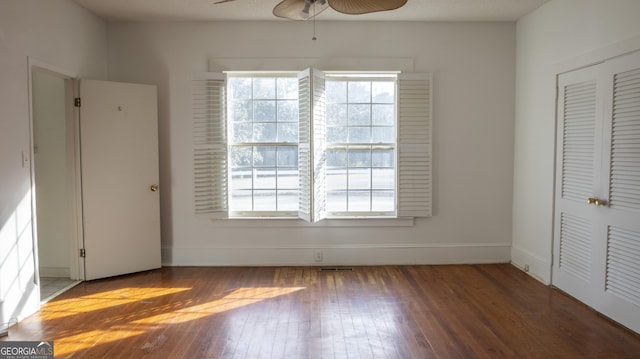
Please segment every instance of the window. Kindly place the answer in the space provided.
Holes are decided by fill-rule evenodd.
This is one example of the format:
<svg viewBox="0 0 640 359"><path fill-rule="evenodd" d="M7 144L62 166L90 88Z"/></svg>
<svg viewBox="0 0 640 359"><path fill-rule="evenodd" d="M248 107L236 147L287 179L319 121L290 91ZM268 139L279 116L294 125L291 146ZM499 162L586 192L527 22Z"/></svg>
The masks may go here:
<svg viewBox="0 0 640 359"><path fill-rule="evenodd" d="M328 215L370 215L391 216L395 215L395 201L396 179L395 162L396 133L395 129L396 119L396 74L377 78L368 78L363 76L347 77L338 77L328 76L326 83L326 127L327 196L326 207Z"/></svg>
<svg viewBox="0 0 640 359"><path fill-rule="evenodd" d="M210 74L194 81L194 183L195 213L211 218L246 217L297 217L314 222L327 218L414 217L431 215L431 132L430 81L427 75L333 73L327 74L314 70L307 70L300 74L246 73Z"/></svg>
<svg viewBox="0 0 640 359"><path fill-rule="evenodd" d="M231 131L229 145L230 180L229 193L229 209L232 216L241 216L248 214L255 216L288 216L297 215L298 205L298 84L297 77L257 77L233 76L228 78L227 119Z"/></svg>

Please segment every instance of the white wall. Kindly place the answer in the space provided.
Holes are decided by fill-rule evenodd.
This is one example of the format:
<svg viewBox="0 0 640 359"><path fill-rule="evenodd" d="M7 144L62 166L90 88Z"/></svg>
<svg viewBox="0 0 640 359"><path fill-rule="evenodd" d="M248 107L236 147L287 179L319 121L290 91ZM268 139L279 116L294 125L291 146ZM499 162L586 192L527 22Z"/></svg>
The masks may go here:
<svg viewBox="0 0 640 359"><path fill-rule="evenodd" d="M35 264L31 213L30 164L22 165L22 153L30 153L28 68L27 61L29 57L81 76L100 78L106 78L106 24L69 0L2 0L0 4L0 110L0 233L0 324L8 322L11 318L19 318L34 312L39 306L38 291L34 284Z"/></svg>
<svg viewBox="0 0 640 359"><path fill-rule="evenodd" d="M311 22L275 22L182 23L146 24L109 23L109 74L111 80L157 84L159 89L159 113L163 249L163 263L171 265L314 264L314 251L323 250L325 264L504 262L510 261L513 160L513 128L515 73L515 25L511 23L427 23L317 22L317 41L311 41ZM214 58L321 58L355 58L367 62L383 59L412 64L416 72L434 72L434 218L417 220L413 227L327 227L289 226L271 222L264 226L254 226L246 221L211 221L195 219L192 207L191 80L193 72L206 71L208 62Z"/></svg>
<svg viewBox="0 0 640 359"><path fill-rule="evenodd" d="M517 22L517 53L515 146L512 261L519 266L530 265L532 275L547 283L551 280L552 224L554 172L555 110L555 74L585 65L640 47L640 0L552 0Z"/></svg>

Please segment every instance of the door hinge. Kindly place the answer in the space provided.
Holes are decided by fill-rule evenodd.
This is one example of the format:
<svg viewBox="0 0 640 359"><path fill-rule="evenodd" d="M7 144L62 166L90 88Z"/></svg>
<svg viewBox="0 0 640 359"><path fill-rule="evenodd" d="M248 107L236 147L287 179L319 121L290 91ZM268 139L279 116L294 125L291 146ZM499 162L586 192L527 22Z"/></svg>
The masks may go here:
<svg viewBox="0 0 640 359"><path fill-rule="evenodd" d="M82 98L78 97L74 99L74 106L77 107L81 107L81 99Z"/></svg>
<svg viewBox="0 0 640 359"><path fill-rule="evenodd" d="M86 256L86 252L84 248L80 249L79 250L80 257L85 258Z"/></svg>

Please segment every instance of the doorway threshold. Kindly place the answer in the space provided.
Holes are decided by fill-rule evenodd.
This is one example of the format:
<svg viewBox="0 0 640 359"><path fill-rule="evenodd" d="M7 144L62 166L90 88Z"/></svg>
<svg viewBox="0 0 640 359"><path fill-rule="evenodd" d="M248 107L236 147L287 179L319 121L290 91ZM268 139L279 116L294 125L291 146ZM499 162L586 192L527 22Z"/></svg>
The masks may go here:
<svg viewBox="0 0 640 359"><path fill-rule="evenodd" d="M40 277L41 304L44 304L72 288L82 282L80 281L72 280L68 278L48 277Z"/></svg>

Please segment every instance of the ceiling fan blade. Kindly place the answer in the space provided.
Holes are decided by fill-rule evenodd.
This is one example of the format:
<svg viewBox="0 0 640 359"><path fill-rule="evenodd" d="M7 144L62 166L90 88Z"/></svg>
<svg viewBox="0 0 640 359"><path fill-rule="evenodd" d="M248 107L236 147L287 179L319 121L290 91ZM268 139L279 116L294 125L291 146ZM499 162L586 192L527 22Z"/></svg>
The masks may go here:
<svg viewBox="0 0 640 359"><path fill-rule="evenodd" d="M332 9L345 14L355 15L383 11L394 10L406 5L407 0L327 0Z"/></svg>
<svg viewBox="0 0 640 359"><path fill-rule="evenodd" d="M278 17L293 20L305 20L313 18L329 7L328 0L283 0L273 8L273 14Z"/></svg>
<svg viewBox="0 0 640 359"><path fill-rule="evenodd" d="M219 4L228 2L237 1L235 0L222 0L220 1L214 2L214 4Z"/></svg>

